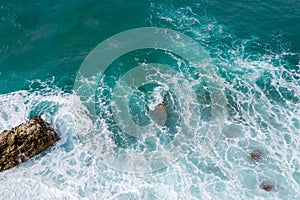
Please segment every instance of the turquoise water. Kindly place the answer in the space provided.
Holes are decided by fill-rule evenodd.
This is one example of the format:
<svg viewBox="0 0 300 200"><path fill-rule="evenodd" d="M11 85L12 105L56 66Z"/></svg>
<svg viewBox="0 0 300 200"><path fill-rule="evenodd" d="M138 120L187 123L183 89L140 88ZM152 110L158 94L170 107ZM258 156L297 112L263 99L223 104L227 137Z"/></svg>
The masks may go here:
<svg viewBox="0 0 300 200"><path fill-rule="evenodd" d="M0 2L0 130L8 129L35 115L40 115L52 124L63 139L41 155L15 168L0 174L0 199L229 199L300 199L300 137L300 2L292 0L254 1L208 1L204 0L182 1L88 1L38 1L26 2L14 0ZM142 27L157 27L171 29L192 38L202 47L200 56L202 60L199 66L189 63L181 57L163 50L153 49L136 50L119 57L105 71L90 79L80 79L77 75L85 58L99 43L121 32ZM123 85L118 88L122 95L114 98L113 88L117 87L126 73L138 65L145 66L150 63L159 63L170 66L173 70L154 76L161 78L161 84L145 84L132 93ZM148 168L144 165L129 167L126 155L146 156L150 153L175 150L167 145L178 143L183 149L170 154L170 161L167 166L155 163ZM169 99L165 126L158 126L157 132L150 137L134 137L148 131L142 128L152 123L148 114L164 97ZM127 125L115 116L120 114L112 109L112 105L128 101L129 112L138 128L131 128L132 136L121 131ZM90 98L79 98L77 91L72 90L76 81L82 82L84 92L91 85L97 85L97 92ZM254 149L263 152L263 158L257 162L252 161L248 156ZM146 77L138 71L127 79L133 82ZM274 189L268 192L260 188L262 181L274 185ZM89 99L96 105L94 116L90 114ZM217 117L213 115L218 105L222 108ZM167 80L171 83L167 88L162 80ZM175 83L182 83L184 89L178 88ZM122 164L113 161L116 156ZM156 70L165 70L160 65ZM208 87L212 83L218 88ZM215 119L221 120L214 126Z"/></svg>

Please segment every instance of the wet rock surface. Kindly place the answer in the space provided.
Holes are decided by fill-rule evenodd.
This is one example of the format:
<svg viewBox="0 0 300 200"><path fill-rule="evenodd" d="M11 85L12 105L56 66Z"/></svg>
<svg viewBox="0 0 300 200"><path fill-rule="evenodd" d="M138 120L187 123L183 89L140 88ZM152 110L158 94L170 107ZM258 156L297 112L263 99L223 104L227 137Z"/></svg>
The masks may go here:
<svg viewBox="0 0 300 200"><path fill-rule="evenodd" d="M270 183L263 182L260 184L260 188L266 191L272 191L274 189L274 185Z"/></svg>
<svg viewBox="0 0 300 200"><path fill-rule="evenodd" d="M25 122L20 125L9 130L4 130L0 135L0 171L2 171L18 165L24 162L30 158L42 152L57 141L61 139L60 138L53 128L39 116L35 116L34 118Z"/></svg>
<svg viewBox="0 0 300 200"><path fill-rule="evenodd" d="M260 160L263 154L261 154L263 153L258 150L254 150L254 151L250 153L250 156L251 160L256 161Z"/></svg>

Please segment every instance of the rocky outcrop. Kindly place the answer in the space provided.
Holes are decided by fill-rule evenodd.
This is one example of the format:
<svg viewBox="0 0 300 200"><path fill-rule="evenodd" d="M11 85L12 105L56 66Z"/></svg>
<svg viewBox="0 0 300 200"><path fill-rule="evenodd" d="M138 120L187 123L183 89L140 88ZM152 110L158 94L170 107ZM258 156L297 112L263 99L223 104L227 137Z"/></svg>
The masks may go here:
<svg viewBox="0 0 300 200"><path fill-rule="evenodd" d="M36 116L34 118L10 130L4 130L0 135L0 171L5 170L20 164L24 162L30 158L40 153L46 149L60 139L58 135L52 127L40 117Z"/></svg>

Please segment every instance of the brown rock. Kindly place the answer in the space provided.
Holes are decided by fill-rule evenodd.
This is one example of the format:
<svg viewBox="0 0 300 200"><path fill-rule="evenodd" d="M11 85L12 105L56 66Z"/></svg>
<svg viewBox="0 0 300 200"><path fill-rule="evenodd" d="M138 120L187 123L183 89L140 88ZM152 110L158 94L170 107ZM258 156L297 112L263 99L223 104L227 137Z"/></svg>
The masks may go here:
<svg viewBox="0 0 300 200"><path fill-rule="evenodd" d="M263 154L261 154L263 153L258 150L254 150L254 151L250 153L250 156L251 160L256 161L260 160Z"/></svg>
<svg viewBox="0 0 300 200"><path fill-rule="evenodd" d="M269 183L262 182L260 185L260 188L266 191L272 191L274 189L274 185Z"/></svg>
<svg viewBox="0 0 300 200"><path fill-rule="evenodd" d="M52 127L39 116L35 116L34 118L20 125L9 130L4 130L0 135L0 171L8 169L24 162L30 158L40 153L45 150L54 143L60 139L60 138Z"/></svg>

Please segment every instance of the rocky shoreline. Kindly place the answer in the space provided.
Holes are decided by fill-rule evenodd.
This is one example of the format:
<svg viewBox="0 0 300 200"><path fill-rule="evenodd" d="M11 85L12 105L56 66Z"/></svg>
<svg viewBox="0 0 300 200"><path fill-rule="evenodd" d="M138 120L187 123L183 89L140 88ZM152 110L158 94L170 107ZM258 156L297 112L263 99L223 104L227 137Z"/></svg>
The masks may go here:
<svg viewBox="0 0 300 200"><path fill-rule="evenodd" d="M18 165L37 155L45 150L50 146L60 139L60 138L54 129L46 122L39 116L35 116L34 118L25 122L20 125L15 127L10 130L4 130L0 135L0 172Z"/></svg>

